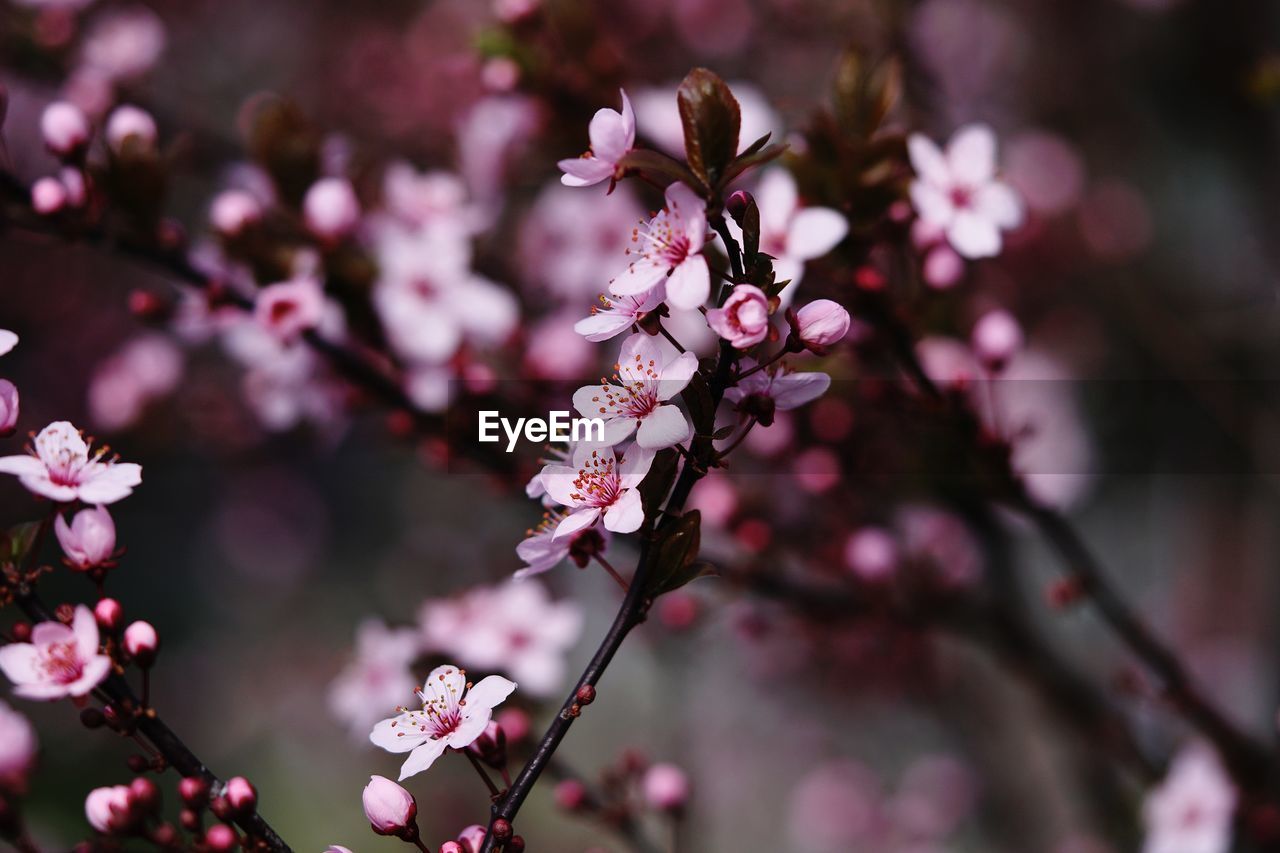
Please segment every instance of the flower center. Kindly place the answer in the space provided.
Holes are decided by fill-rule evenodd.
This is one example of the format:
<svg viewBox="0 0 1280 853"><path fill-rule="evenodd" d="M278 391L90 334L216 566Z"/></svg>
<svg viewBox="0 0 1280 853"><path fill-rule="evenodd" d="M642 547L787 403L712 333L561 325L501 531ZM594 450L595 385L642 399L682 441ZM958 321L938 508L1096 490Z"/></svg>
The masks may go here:
<svg viewBox="0 0 1280 853"><path fill-rule="evenodd" d="M83 672L83 665L79 658L75 644L70 642L52 644L45 648L41 665L47 676L57 684L71 684L80 678Z"/></svg>
<svg viewBox="0 0 1280 853"><path fill-rule="evenodd" d="M601 457L593 451L592 456L580 470L573 483L574 491L571 496L574 500L592 507L610 506L619 495L619 481L616 471L616 463L614 459Z"/></svg>
<svg viewBox="0 0 1280 853"><path fill-rule="evenodd" d="M956 186L951 188L950 193L950 199L954 207L961 209L965 209L972 206L973 198L973 192L969 187L961 186Z"/></svg>

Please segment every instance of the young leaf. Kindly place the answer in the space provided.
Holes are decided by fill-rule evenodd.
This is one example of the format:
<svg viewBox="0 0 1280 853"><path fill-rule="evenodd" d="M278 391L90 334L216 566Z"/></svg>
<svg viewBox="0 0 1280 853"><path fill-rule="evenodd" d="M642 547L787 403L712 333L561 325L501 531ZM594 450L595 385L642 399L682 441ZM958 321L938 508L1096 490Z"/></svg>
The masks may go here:
<svg viewBox="0 0 1280 853"><path fill-rule="evenodd" d="M702 574L702 570L692 571L693 567L705 565L696 562L700 547L700 511L690 510L660 530L658 540L654 545L654 565L648 579L646 591L651 598L680 587Z"/></svg>
<svg viewBox="0 0 1280 853"><path fill-rule="evenodd" d="M716 186L737 152L741 119L740 106L723 80L708 69L696 68L687 75L678 88L677 99L684 132L687 159L690 169L708 186Z"/></svg>
<svg viewBox="0 0 1280 853"><path fill-rule="evenodd" d="M696 431L704 433L710 429L714 422L715 410L708 386L702 374L699 372L694 374L691 380L682 393L682 398L687 406Z"/></svg>
<svg viewBox="0 0 1280 853"><path fill-rule="evenodd" d="M647 517L654 518L670 490L677 473L679 454L675 448L667 448L657 452L648 473L639 487L642 503Z"/></svg>

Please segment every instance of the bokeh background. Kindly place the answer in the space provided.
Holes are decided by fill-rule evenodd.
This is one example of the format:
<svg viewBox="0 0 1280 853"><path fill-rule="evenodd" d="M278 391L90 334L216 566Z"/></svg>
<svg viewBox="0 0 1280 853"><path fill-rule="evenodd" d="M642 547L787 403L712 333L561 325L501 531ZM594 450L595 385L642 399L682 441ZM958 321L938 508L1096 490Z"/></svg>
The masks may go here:
<svg viewBox="0 0 1280 853"><path fill-rule="evenodd" d="M1000 260L976 267L955 297L1012 309L1057 379L1045 383L1081 452L1049 447L1037 469L1073 481L1065 502L1121 587L1240 723L1271 739L1280 669L1275 632L1280 411L1277 407L1277 99L1280 95L1280 7L1241 0L927 0L921 3L734 0L624 0L607 4L543 0L573 98L510 130L500 216L478 240L479 268L516 291L531 322L552 314L526 232L543 226L557 159L580 151L587 118L619 81L632 93L674 85L692 65L706 65L771 106L770 130L794 134L825 101L839 55L851 44L902 56L908 91L894 123L942 139L963 122L987 121L1000 133L1003 167L1034 213ZM504 578L520 566L512 547L537 513L518 488L431 461L418 447L388 439L383 415L367 409L335 428L265 429L241 395L241 370L214 344L183 348L181 378L118 424L90 399L104 364L147 330L127 310L130 289L168 287L157 273L94 248L10 233L0 241L0 324L23 338L2 369L23 390L23 430L68 417L144 467L144 484L115 514L127 555L109 583L131 616L150 618L163 636L155 703L217 773L245 773L259 786L263 813L296 849L392 850L399 843L369 834L358 797L369 773L392 774L396 760L349 736L325 698L366 615L411 624L422 601ZM1073 852L1135 849L1135 828L1116 815L1137 809L1141 788L1113 772L986 652L949 635L868 624L818 628L712 580L690 586L697 615L690 627L656 617L628 643L562 753L583 774L616 761L625 746L686 767L695 788L683 835L689 850L863 850L859 826L889 813L906 830L890 849ZM488 3L198 0L145 5L98 0L76 16L85 30L131 14L155 23L155 45L133 31L122 55L155 54L153 68L123 85L179 144L168 209L194 232L204 227L207 202L241 153L245 106L264 93L283 94L360 158L453 168L482 184L487 167L470 163L505 129L473 111L508 96L488 56L520 51ZM121 779L129 743L82 730L70 705L33 713L44 747L29 806L38 837L62 850L84 835L83 794ZM1055 562L1025 529L1012 527L1029 610L1070 662L1125 697L1148 744L1169 750L1184 735L1133 682L1142 679L1088 608L1054 613L1045 601ZM0 78L11 94L4 134L14 171L30 179L54 167L37 142L38 110L65 87L65 56L37 47L36 9L0 5ZM413 782L425 836L442 840L486 814L485 798L461 761L447 761ZM554 594L580 604L586 622L567 669L578 670L613 616L617 591L603 574L564 567L545 577ZM616 839L557 810L544 784L521 815L521 830L537 850L625 849ZM755 546L735 515L710 536L719 553L749 557ZM38 512L17 482L0 482L0 518L21 521ZM52 577L50 597L83 595L78 578ZM783 478L749 485L825 501ZM533 704L537 730L555 711ZM555 239L604 239L572 230Z"/></svg>

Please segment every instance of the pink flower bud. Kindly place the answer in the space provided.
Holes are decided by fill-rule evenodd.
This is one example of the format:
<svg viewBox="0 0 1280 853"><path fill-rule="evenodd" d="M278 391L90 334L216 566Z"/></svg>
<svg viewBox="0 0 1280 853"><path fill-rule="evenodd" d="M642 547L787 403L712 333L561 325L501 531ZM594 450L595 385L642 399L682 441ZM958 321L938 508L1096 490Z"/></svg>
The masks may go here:
<svg viewBox="0 0 1280 853"><path fill-rule="evenodd" d="M794 332L805 346L811 349L821 349L839 342L847 333L850 326L850 316L844 308L831 300L819 299L804 306L796 313Z"/></svg>
<svg viewBox="0 0 1280 853"><path fill-rule="evenodd" d="M463 829L456 839L465 853L479 853L483 846L487 830L487 827L477 824L473 824Z"/></svg>
<svg viewBox="0 0 1280 853"><path fill-rule="evenodd" d="M738 349L746 349L762 341L769 332L769 301L764 292L753 285L742 284L734 287L723 307L709 310L706 315L707 322L714 331Z"/></svg>
<svg viewBox="0 0 1280 853"><path fill-rule="evenodd" d="M209 850L221 853L235 849L239 842L238 838L234 830L229 826L220 823L212 826L205 832L204 841Z"/></svg>
<svg viewBox="0 0 1280 853"><path fill-rule="evenodd" d="M553 797L557 806L566 811L572 812L581 808L587 800L587 790L581 781L571 778L560 781L553 790Z"/></svg>
<svg viewBox="0 0 1280 853"><path fill-rule="evenodd" d="M0 702L0 788L8 786L19 787L33 765L37 750L37 741L34 728L26 717Z"/></svg>
<svg viewBox="0 0 1280 853"><path fill-rule="evenodd" d="M130 790L128 786L117 785L94 789L88 795L85 802L85 812L87 820L96 831L108 835L121 832L129 828L134 821L130 799Z"/></svg>
<svg viewBox="0 0 1280 853"><path fill-rule="evenodd" d="M41 131L45 143L51 152L60 157L67 157L78 152L86 146L90 136L90 127L88 119L80 108L68 102L54 102L44 109L41 119Z"/></svg>
<svg viewBox="0 0 1280 853"><path fill-rule="evenodd" d="M232 809L241 813L250 813L256 808L258 795L254 786L245 778L241 776L237 776L230 779L227 783L224 794Z"/></svg>
<svg viewBox="0 0 1280 853"><path fill-rule="evenodd" d="M1007 311L999 309L984 314L975 325L971 337L971 344L974 352L987 369L993 372L999 372L1022 347L1024 342L1023 332L1016 319Z"/></svg>
<svg viewBox="0 0 1280 853"><path fill-rule="evenodd" d="M149 778L140 776L134 779L129 785L130 797L130 802L142 812L150 812L156 809L160 803L160 792L156 783Z"/></svg>
<svg viewBox="0 0 1280 853"><path fill-rule="evenodd" d="M158 133L155 121L148 112L132 105L122 105L113 111L107 121L105 132L106 142L111 151L117 154L121 153L127 139L133 136L145 149L152 149L156 144Z"/></svg>
<svg viewBox="0 0 1280 853"><path fill-rule="evenodd" d="M331 845L326 849L325 853L354 853L348 848L341 845Z"/></svg>
<svg viewBox="0 0 1280 853"><path fill-rule="evenodd" d="M19 415L19 394L13 383L7 380L0 379L0 437L13 434Z"/></svg>
<svg viewBox="0 0 1280 853"><path fill-rule="evenodd" d="M241 233L246 227L259 221L262 216L262 209L258 200L251 193L241 190L227 190L218 194L213 201L210 208L210 221L214 229L225 236L234 237Z"/></svg>
<svg viewBox="0 0 1280 853"><path fill-rule="evenodd" d="M964 273L965 265L963 260L949 245L939 245L929 251L925 258L922 270L922 276L926 284L938 290L944 290L950 288L959 282Z"/></svg>
<svg viewBox="0 0 1280 853"><path fill-rule="evenodd" d="M101 629L111 631L118 629L123 619L123 607L115 598L102 598L96 604L94 610L95 620Z"/></svg>
<svg viewBox="0 0 1280 853"><path fill-rule="evenodd" d="M314 279L304 278L272 284L259 291L254 305L254 317L261 327L283 342L290 342L303 332L320 324L324 315L324 295L320 283Z"/></svg>
<svg viewBox="0 0 1280 853"><path fill-rule="evenodd" d="M31 190L31 206L38 214L47 216L58 212L67 204L68 198L67 190L61 182L55 178L46 176L41 178L34 183Z"/></svg>
<svg viewBox="0 0 1280 853"><path fill-rule="evenodd" d="M79 167L65 166L59 171L58 178L65 193L65 202L68 206L78 208L83 206L88 198L88 190L85 174Z"/></svg>
<svg viewBox="0 0 1280 853"><path fill-rule="evenodd" d="M440 846L438 853L466 853L462 845L455 841L448 841Z"/></svg>
<svg viewBox="0 0 1280 853"><path fill-rule="evenodd" d="M867 582L876 582L888 578L896 568L899 556L897 544L892 535L879 527L867 527L852 533L846 543L845 552L845 563L855 576Z"/></svg>
<svg viewBox="0 0 1280 853"><path fill-rule="evenodd" d="M645 774L643 781L644 797L651 807L664 811L679 811L686 803L689 796L689 783L686 775L682 769L672 764L660 763L652 766Z"/></svg>
<svg viewBox="0 0 1280 853"><path fill-rule="evenodd" d="M343 178L322 178L310 187L303 200L304 219L309 230L316 236L325 241L335 241L347 235L355 228L360 216L360 206L351 183Z"/></svg>
<svg viewBox="0 0 1280 853"><path fill-rule="evenodd" d="M400 835L410 831L416 824L416 802L413 796L400 785L384 777L373 775L363 792L363 808L374 832L383 835Z"/></svg>
<svg viewBox="0 0 1280 853"><path fill-rule="evenodd" d="M518 708L510 708L499 712L496 717L497 722L502 728L509 743L521 741L529 735L532 725L528 712Z"/></svg>
<svg viewBox="0 0 1280 853"><path fill-rule="evenodd" d="M158 646L158 635L155 629L150 623L143 621L135 621L125 629L123 637L124 648L130 657L141 666L148 667L154 661Z"/></svg>
<svg viewBox="0 0 1280 853"><path fill-rule="evenodd" d="M507 758L506 751L506 739L504 731L496 721L490 720L481 734L466 748L483 762L496 769L500 769L506 765Z"/></svg>
<svg viewBox="0 0 1280 853"><path fill-rule="evenodd" d="M105 564L110 561L115 551L116 541L116 532L113 519L105 507L98 506L78 512L69 526L60 513L55 520L55 531L56 537L65 555L66 562L73 568L82 571Z"/></svg>
<svg viewBox="0 0 1280 853"><path fill-rule="evenodd" d="M725 208L734 220L740 222L743 216L747 211L750 204L753 200L750 194L742 190L738 190L730 195L725 204Z"/></svg>

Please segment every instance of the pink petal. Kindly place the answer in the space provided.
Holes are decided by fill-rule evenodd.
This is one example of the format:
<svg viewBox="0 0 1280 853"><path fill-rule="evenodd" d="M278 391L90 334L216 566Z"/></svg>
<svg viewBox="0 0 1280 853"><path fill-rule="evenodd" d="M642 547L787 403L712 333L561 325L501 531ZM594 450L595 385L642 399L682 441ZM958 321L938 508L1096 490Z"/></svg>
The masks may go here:
<svg viewBox="0 0 1280 853"><path fill-rule="evenodd" d="M47 474L47 469L43 462L31 455L23 454L0 457L0 473L11 474L22 477L37 476L43 476Z"/></svg>
<svg viewBox="0 0 1280 853"><path fill-rule="evenodd" d="M624 314L607 311L602 311L577 321L574 325L575 332L584 336L588 341L599 342L607 340L627 330L635 321L633 317Z"/></svg>
<svg viewBox="0 0 1280 853"><path fill-rule="evenodd" d="M698 368L698 359L695 353L687 352L679 355L666 364L661 373L658 390L658 400L666 401L683 391Z"/></svg>
<svg viewBox="0 0 1280 853"><path fill-rule="evenodd" d="M85 663L81 677L71 684L66 686L66 690L69 695L77 697L87 695L103 681L111 671L112 665L111 659L105 655L97 655Z"/></svg>
<svg viewBox="0 0 1280 853"><path fill-rule="evenodd" d="M624 488L633 488L639 484L647 474L656 454L639 446L633 446L627 451L619 470L619 485Z"/></svg>
<svg viewBox="0 0 1280 853"><path fill-rule="evenodd" d="M8 679L16 684L30 683L40 681L42 676L38 668L39 654L35 646L28 643L11 643L0 648L0 670Z"/></svg>
<svg viewBox="0 0 1280 853"><path fill-rule="evenodd" d="M594 524L600 514L600 509L593 507L576 510L560 522L553 536L553 541L573 534Z"/></svg>
<svg viewBox="0 0 1280 853"><path fill-rule="evenodd" d="M141 466L133 463L116 463L103 466L86 482L81 485L78 491L80 499L89 504L108 504L113 503L131 494L133 488L141 483Z"/></svg>
<svg viewBox="0 0 1280 853"><path fill-rule="evenodd" d="M583 187L595 185L611 177L614 172L614 165L592 157L581 157L560 160L557 165L564 174L561 177L561 184L570 187Z"/></svg>
<svg viewBox="0 0 1280 853"><path fill-rule="evenodd" d="M908 189L913 205L922 222L935 227L945 227L952 219L955 213L955 207L949 195L935 186L921 181L913 181Z"/></svg>
<svg viewBox="0 0 1280 853"><path fill-rule="evenodd" d="M500 676L490 675L475 684L467 693L465 698L467 713L471 714L478 709L491 709L506 699L517 687L516 683Z"/></svg>
<svg viewBox="0 0 1280 853"><path fill-rule="evenodd" d="M75 610L72 626L79 654L84 658L99 655L99 632L97 623L93 613L85 605L78 605Z"/></svg>
<svg viewBox="0 0 1280 853"><path fill-rule="evenodd" d="M609 282L609 291L618 296L626 296L644 293L663 283L667 273L667 268L645 259L637 259L618 275Z"/></svg>
<svg viewBox="0 0 1280 853"><path fill-rule="evenodd" d="M11 331L0 329L0 355L4 355L13 350L19 341L19 337Z"/></svg>
<svg viewBox="0 0 1280 853"><path fill-rule="evenodd" d="M788 234L787 252L789 256L803 260L809 260L827 254L847 235L848 227L844 216L832 209L815 207L802 210L793 218Z"/></svg>
<svg viewBox="0 0 1280 853"><path fill-rule="evenodd" d="M637 445L648 450L656 450L672 446L688 439L692 434L692 428L681 410L673 405L660 405L641 421L636 436Z"/></svg>
<svg viewBox="0 0 1280 853"><path fill-rule="evenodd" d="M830 376L824 373L810 372L803 373L786 374L775 378L771 386L770 393L778 410L787 410L796 408L814 400L826 392L831 382Z"/></svg>
<svg viewBox="0 0 1280 853"><path fill-rule="evenodd" d="M620 417L605 421L601 444L612 447L629 438L636 428L636 419L628 417Z"/></svg>
<svg viewBox="0 0 1280 853"><path fill-rule="evenodd" d="M370 741L376 746L393 753L409 752L423 743L427 736L421 732L408 714L401 714L395 717L382 720L375 725L369 736Z"/></svg>
<svg viewBox="0 0 1280 853"><path fill-rule="evenodd" d="M641 498L637 489L631 489L621 496L605 513L604 522L606 529L618 533L629 533L638 530L644 521L644 512Z"/></svg>
<svg viewBox="0 0 1280 853"><path fill-rule="evenodd" d="M935 186L946 186L950 181L950 169L942 152L933 141L919 133L910 135L908 142L908 151L911 163L916 173L925 183Z"/></svg>
<svg viewBox="0 0 1280 853"><path fill-rule="evenodd" d="M994 223L973 211L959 211L947 232L948 240L957 253L969 259L974 259L997 255L1001 246L1000 233Z"/></svg>
<svg viewBox="0 0 1280 853"><path fill-rule="evenodd" d="M992 182L981 188L975 195L973 202L976 212L990 220L1002 229L1011 229L1020 225L1023 217L1023 210L1020 198L1008 185L998 182Z"/></svg>
<svg viewBox="0 0 1280 853"><path fill-rule="evenodd" d="M990 127L984 124L970 124L958 130L949 142L947 150L947 159L952 177L956 182L970 186L978 186L990 180L995 175L996 155L996 138Z"/></svg>
<svg viewBox="0 0 1280 853"><path fill-rule="evenodd" d="M764 234L785 234L798 205L797 191L794 179L787 170L779 168L773 168L766 171L762 177L756 193L756 200L760 215L761 229Z"/></svg>
<svg viewBox="0 0 1280 853"><path fill-rule="evenodd" d="M409 756L403 764L400 771L399 782L427 769L443 754L447 746L445 740L427 740L411 752Z"/></svg>
<svg viewBox="0 0 1280 853"><path fill-rule="evenodd" d="M693 309L705 304L710 293L710 273L706 260L701 254L688 258L674 269L667 282L668 301L672 307L683 309Z"/></svg>

